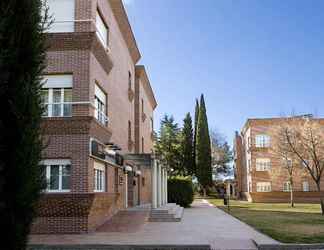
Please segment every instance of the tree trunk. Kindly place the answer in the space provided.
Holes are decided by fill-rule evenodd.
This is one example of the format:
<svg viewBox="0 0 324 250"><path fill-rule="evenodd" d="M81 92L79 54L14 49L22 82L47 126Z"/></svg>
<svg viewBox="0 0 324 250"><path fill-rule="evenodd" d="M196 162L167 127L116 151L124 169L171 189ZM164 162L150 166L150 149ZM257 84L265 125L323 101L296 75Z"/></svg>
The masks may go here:
<svg viewBox="0 0 324 250"><path fill-rule="evenodd" d="M293 183L292 178L291 176L290 183L291 187L290 194L290 201L291 207L294 207L294 202L293 187Z"/></svg>
<svg viewBox="0 0 324 250"><path fill-rule="evenodd" d="M324 217L324 200L321 196L320 201L321 209L321 213ZM321 189L320 186L320 181L318 182L316 182L317 189L320 194Z"/></svg>

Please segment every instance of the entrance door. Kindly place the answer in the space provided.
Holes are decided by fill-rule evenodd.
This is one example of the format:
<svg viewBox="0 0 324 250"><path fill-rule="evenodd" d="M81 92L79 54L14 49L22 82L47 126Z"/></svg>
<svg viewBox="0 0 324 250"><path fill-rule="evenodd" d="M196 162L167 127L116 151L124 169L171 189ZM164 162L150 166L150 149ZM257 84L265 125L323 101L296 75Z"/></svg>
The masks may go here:
<svg viewBox="0 0 324 250"><path fill-rule="evenodd" d="M133 172L128 172L127 175L127 191L128 203L128 207L133 207L133 201L134 197L133 193L134 188L133 183L134 175L133 177Z"/></svg>

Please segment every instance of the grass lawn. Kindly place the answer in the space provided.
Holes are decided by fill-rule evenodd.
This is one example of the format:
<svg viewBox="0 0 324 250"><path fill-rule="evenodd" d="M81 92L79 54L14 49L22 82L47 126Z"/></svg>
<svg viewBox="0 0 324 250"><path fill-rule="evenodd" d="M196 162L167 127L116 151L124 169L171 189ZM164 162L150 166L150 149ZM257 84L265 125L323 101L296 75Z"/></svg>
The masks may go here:
<svg viewBox="0 0 324 250"><path fill-rule="evenodd" d="M219 208L250 225L260 231L279 241L286 243L324 243L324 216L321 215L320 210L320 204L295 204L295 208L291 208L287 203L274 204L268 203L251 203L243 201L230 200L230 211L223 204L223 200L219 199L209 199L209 202L215 205Z"/></svg>

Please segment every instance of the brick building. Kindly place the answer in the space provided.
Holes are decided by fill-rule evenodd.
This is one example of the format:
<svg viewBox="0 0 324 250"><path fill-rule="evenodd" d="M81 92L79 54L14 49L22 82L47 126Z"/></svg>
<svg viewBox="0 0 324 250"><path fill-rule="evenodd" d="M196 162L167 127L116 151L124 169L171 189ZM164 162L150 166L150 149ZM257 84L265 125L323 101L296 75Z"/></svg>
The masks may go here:
<svg viewBox="0 0 324 250"><path fill-rule="evenodd" d="M141 56L121 0L48 0L49 11L54 17L53 23L46 34L48 46L47 57L47 65L44 75L44 83L42 93L45 110L42 125L43 136L46 147L43 151L41 167L48 184L38 208L38 216L32 228L32 233L70 233L89 232L94 230L121 209L142 204L154 203L160 205L162 197L157 203L157 193L166 179L157 181L157 178L165 177L166 172L155 164L152 156L153 144L153 112L157 105L147 74L145 67L137 64ZM152 179L156 186L152 188Z"/></svg>
<svg viewBox="0 0 324 250"><path fill-rule="evenodd" d="M240 133L236 132L234 142L235 179L236 183L235 187L238 198L256 202L288 202L290 199L290 186L287 171L282 165L283 161L273 149L274 139L278 133L278 127L287 120L283 118L267 118L265 119L248 119ZM293 182L294 180L294 194L296 202L319 202L319 197L324 195L324 193L317 192L316 185L304 165L301 163L294 168ZM323 135L324 133L324 119L317 119L306 116L291 117L290 122L301 123L308 119L308 121L317 123L323 127ZM322 191L324 187L324 180L321 184Z"/></svg>

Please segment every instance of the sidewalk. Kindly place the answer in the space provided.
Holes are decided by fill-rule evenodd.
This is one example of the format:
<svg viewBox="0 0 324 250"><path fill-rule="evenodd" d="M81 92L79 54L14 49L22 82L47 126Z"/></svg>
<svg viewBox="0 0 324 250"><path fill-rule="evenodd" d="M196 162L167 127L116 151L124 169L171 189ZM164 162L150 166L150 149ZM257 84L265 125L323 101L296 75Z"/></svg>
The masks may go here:
<svg viewBox="0 0 324 250"><path fill-rule="evenodd" d="M260 243L265 244L277 243L276 241L258 232L249 226L208 203L206 200L195 200L191 208L185 209L183 218L181 222L147 222L135 232L97 232L89 234L75 235L31 235L29 244L110 244L129 245L133 244L146 245L181 245L210 244L213 249L257 249L253 243L252 239Z"/></svg>

